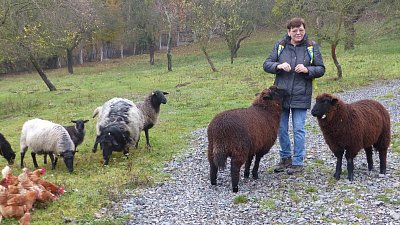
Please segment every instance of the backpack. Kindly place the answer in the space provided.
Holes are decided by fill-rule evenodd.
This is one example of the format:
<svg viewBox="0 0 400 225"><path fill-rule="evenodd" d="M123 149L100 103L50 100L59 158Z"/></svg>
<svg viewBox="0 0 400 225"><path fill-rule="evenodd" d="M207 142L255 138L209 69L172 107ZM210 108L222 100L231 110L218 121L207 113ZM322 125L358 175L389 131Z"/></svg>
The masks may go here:
<svg viewBox="0 0 400 225"><path fill-rule="evenodd" d="M313 62L314 56L314 51L313 42L311 40L307 40L307 51L310 57L310 64L314 63ZM280 54L281 54L285 47L286 43L284 39L279 42L277 54L279 59ZM312 79L313 88L317 89L316 82L315 78Z"/></svg>

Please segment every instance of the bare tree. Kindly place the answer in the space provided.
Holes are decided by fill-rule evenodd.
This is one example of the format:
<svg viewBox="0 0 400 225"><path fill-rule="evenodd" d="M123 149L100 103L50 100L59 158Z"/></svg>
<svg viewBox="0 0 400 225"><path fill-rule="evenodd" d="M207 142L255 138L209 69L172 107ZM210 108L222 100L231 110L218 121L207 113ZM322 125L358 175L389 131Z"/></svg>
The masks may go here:
<svg viewBox="0 0 400 225"><path fill-rule="evenodd" d="M187 2L187 9L190 14L188 16L195 35L196 41L199 43L201 51L203 52L213 72L217 72L218 71L214 65L208 53L208 48L212 35L215 31L217 27L217 20L215 10L216 9L215 5L215 1L211 0L202 1L200 0L192 0Z"/></svg>

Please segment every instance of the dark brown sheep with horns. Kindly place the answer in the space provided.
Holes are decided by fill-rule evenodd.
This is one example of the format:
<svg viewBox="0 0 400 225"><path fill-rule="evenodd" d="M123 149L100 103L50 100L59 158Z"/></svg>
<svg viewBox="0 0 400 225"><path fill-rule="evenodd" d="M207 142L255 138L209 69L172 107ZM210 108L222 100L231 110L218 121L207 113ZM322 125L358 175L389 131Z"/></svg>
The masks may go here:
<svg viewBox="0 0 400 225"><path fill-rule="evenodd" d="M365 149L369 172L373 169L372 151L373 147L379 152L380 166L380 174L386 174L387 151L390 144L391 134L390 117L388 112L382 104L374 100L362 100L348 104L333 95L324 93L320 95L316 98L316 102L311 112L313 116L317 117L318 122L323 134L326 143L337 158L336 169L334 176L336 180L340 179L342 163L342 159L344 154L347 161L348 179L354 181L354 164L353 160L361 149Z"/></svg>
<svg viewBox="0 0 400 225"><path fill-rule="evenodd" d="M268 89L263 90L256 98L251 106L247 108L230 110L222 112L215 116L209 125L207 130L209 143L208 148L208 158L210 166L210 177L212 185L216 185L218 168L225 168L227 157L231 157L231 176L233 192L238 192L238 186L241 166L245 163L244 177L248 178L250 173L250 166L254 156L256 157L252 173L254 179L258 179L258 169L260 160L270 149L275 143L277 136L282 108L282 98L287 95L286 91L273 86Z"/></svg>

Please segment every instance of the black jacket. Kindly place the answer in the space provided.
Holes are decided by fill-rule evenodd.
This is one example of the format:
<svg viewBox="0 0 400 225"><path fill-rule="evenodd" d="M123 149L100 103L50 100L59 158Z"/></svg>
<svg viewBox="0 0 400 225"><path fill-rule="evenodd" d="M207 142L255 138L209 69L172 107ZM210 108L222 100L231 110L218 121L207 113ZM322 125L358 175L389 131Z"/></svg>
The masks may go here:
<svg viewBox="0 0 400 225"><path fill-rule="evenodd" d="M264 71L269 73L276 74L274 84L281 88L285 89L289 94L284 100L283 107L287 109L290 108L299 108L308 109L311 107L312 89L312 79L322 77L325 72L325 68L317 42L313 42L314 59L312 64L310 63L311 59L307 50L307 41L308 37L306 33L302 41L299 45L295 46L290 43L290 37L286 34L283 40L286 42L284 50L280 54L278 60L278 47L281 40L276 43L275 44L272 51L269 56L265 61L263 65ZM302 64L306 66L309 72L308 74L300 73L296 73L294 70L297 64ZM277 70L277 65L285 62L289 63L291 67L291 71L287 72L283 70Z"/></svg>

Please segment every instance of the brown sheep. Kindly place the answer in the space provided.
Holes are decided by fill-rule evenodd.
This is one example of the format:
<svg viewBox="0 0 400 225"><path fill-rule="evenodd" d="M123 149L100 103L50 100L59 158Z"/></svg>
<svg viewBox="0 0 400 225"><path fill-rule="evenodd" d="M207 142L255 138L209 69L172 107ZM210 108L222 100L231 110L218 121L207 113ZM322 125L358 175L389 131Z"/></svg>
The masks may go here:
<svg viewBox="0 0 400 225"><path fill-rule="evenodd" d="M210 179L212 185L216 185L217 173L219 168L225 168L227 157L231 157L231 176L233 192L238 192L238 185L241 166L245 163L244 177L248 179L250 171L250 166L254 156L256 156L256 158L252 172L253 179L258 179L258 169L260 160L270 149L275 143L277 136L282 108L282 98L287 95L286 91L273 86L268 89L263 90L256 98L251 106L247 108L230 110L222 112L215 116L208 126L208 158L210 166Z"/></svg>
<svg viewBox="0 0 400 225"><path fill-rule="evenodd" d="M373 169L372 146L379 152L380 166L380 174L386 174L387 151L390 143L391 135L390 117L388 112L382 104L374 100L362 100L348 104L333 95L327 94L321 94L316 98L316 102L312 109L311 114L317 119L325 140L331 150L337 158L336 169L334 176L336 180L340 179L343 155L344 153L347 161L348 179L354 181L354 164L353 159L363 147L365 149L369 172Z"/></svg>

